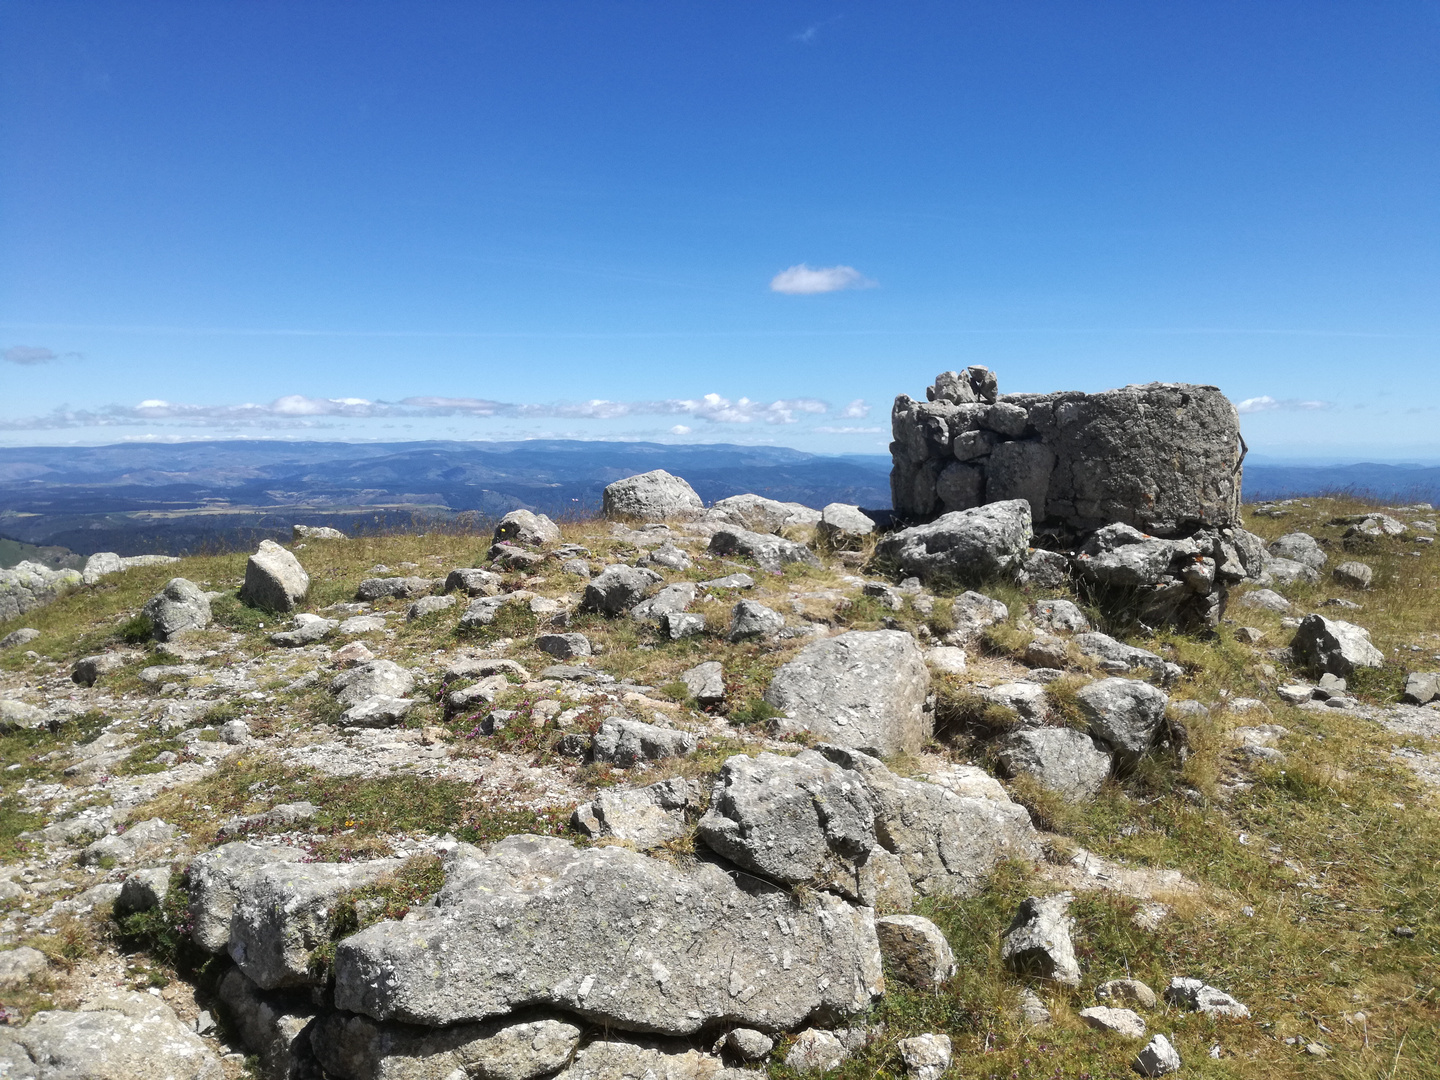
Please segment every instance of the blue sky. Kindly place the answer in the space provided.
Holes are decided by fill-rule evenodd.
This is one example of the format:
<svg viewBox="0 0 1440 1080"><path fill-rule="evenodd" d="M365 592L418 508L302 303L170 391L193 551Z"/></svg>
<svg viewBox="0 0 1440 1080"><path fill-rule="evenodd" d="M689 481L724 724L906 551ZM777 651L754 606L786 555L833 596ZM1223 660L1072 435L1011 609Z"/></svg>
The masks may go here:
<svg viewBox="0 0 1440 1080"><path fill-rule="evenodd" d="M1092 389L1155 380L1215 383L1244 406L1246 435L1258 454L1320 458L1440 459L1440 3L1430 2L680 3L33 2L0 1L0 439L8 445L186 437L377 439L553 436L776 443L825 452L884 453L893 395L919 395L937 371L980 362L997 369L1002 390Z"/></svg>

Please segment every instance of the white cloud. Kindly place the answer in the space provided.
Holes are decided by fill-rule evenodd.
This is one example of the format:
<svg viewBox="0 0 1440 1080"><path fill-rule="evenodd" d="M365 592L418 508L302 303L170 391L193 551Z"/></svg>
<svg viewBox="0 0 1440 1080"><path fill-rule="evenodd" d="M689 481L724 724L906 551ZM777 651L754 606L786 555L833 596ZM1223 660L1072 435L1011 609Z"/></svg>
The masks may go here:
<svg viewBox="0 0 1440 1080"><path fill-rule="evenodd" d="M852 266L812 267L803 263L791 267L777 274L770 283L771 291L789 295L812 295L844 290L876 287L878 283L867 278Z"/></svg>
<svg viewBox="0 0 1440 1080"><path fill-rule="evenodd" d="M1235 406L1240 414L1248 414L1272 411L1316 411L1329 409L1331 404L1323 401L1292 399L1277 399L1268 395L1244 399Z"/></svg>
<svg viewBox="0 0 1440 1080"><path fill-rule="evenodd" d="M875 434L884 431L879 427L839 426L818 426L813 429L816 433L833 434Z"/></svg>
<svg viewBox="0 0 1440 1080"><path fill-rule="evenodd" d="M692 432L692 428L681 424L677 424L670 428L670 434L678 436L688 435Z"/></svg>
<svg viewBox="0 0 1440 1080"><path fill-rule="evenodd" d="M870 406L862 399L855 399L846 406L839 414L840 418L849 419L857 419L867 417L870 411Z"/></svg>

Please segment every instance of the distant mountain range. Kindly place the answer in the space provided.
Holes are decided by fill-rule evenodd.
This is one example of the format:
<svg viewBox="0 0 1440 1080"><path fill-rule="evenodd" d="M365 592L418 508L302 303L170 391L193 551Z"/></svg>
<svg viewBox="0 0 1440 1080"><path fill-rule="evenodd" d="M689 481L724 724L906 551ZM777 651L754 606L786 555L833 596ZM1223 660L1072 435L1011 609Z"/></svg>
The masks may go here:
<svg viewBox="0 0 1440 1080"><path fill-rule="evenodd" d="M261 537L288 537L291 523L326 524L353 532L471 518L492 519L521 506L559 517L587 517L599 510L603 488L615 479L660 467L686 478L707 502L746 492L818 507L837 500L875 509L889 508L889 456L821 456L781 447L535 440L509 443L421 442L378 444L228 441L76 447L0 448L0 567L28 557L62 566L101 549L129 554L211 551L256 543ZM1392 502L1440 501L1440 468L1369 464L1323 467L1264 463L1245 467L1245 499L1252 501L1340 492L1361 493Z"/></svg>
<svg viewBox="0 0 1440 1080"><path fill-rule="evenodd" d="M825 457L781 447L534 440L513 443L429 442L374 444L299 442L204 442L71 448L0 448L0 536L31 544L59 546L84 555L105 549L130 554L213 550L289 534L291 523L332 525L348 532L453 520L463 513L490 520L522 506L558 517L593 515L600 507L603 488L616 479L661 467L687 479L707 502L746 492L817 506L839 500L874 508L889 507L888 456Z"/></svg>

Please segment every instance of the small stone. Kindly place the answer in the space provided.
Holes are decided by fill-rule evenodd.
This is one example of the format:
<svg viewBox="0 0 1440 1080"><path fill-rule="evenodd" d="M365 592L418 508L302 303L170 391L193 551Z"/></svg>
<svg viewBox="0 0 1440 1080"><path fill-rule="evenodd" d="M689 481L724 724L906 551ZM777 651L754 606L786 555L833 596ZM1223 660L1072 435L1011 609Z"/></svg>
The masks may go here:
<svg viewBox="0 0 1440 1080"><path fill-rule="evenodd" d="M718 704L724 699L724 681L722 664L717 661L707 661L681 673L680 679L685 685L690 695L702 706Z"/></svg>
<svg viewBox="0 0 1440 1080"><path fill-rule="evenodd" d="M827 1072L839 1067L848 1058L849 1053L837 1037L831 1032L819 1029L807 1029L799 1035L784 1059L786 1066L800 1073Z"/></svg>
<svg viewBox="0 0 1440 1080"><path fill-rule="evenodd" d="M957 965L953 952L942 931L930 920L914 915L895 915L876 919L876 929L882 956L898 979L916 988L932 990L956 973Z"/></svg>
<svg viewBox="0 0 1440 1080"><path fill-rule="evenodd" d="M756 1061L764 1059L774 1048L774 1040L763 1032L750 1028L737 1028L728 1032L723 1045L743 1061Z"/></svg>
<svg viewBox="0 0 1440 1080"><path fill-rule="evenodd" d="M1030 988L1026 987L1021 989L1019 1005L1020 1018L1027 1025L1033 1027L1044 1027L1049 1025L1052 1020L1051 1014L1041 998Z"/></svg>
<svg viewBox="0 0 1440 1080"><path fill-rule="evenodd" d="M1411 927L1405 925L1401 925L1393 928L1392 932L1394 936L1406 939L1413 939L1416 935L1416 931Z"/></svg>
<svg viewBox="0 0 1440 1080"><path fill-rule="evenodd" d="M13 989L24 984L30 977L46 970L48 966L46 955L28 946L0 951L0 988Z"/></svg>
<svg viewBox="0 0 1440 1080"><path fill-rule="evenodd" d="M952 1058L952 1043L948 1035L933 1033L927 1033L914 1037L901 1040L898 1045L907 1074L913 1080L936 1080L949 1068Z"/></svg>
<svg viewBox="0 0 1440 1080"><path fill-rule="evenodd" d="M1143 1038L1146 1030L1146 1024L1143 1018L1130 1009L1101 1006L1082 1009L1078 1015L1087 1024L1093 1028L1110 1031L1131 1038Z"/></svg>
<svg viewBox="0 0 1440 1080"><path fill-rule="evenodd" d="M1208 1015L1244 1018L1249 1016L1248 1008L1226 993L1204 983L1198 978L1176 977L1171 979L1164 993L1165 999L1172 1004L1189 1008Z"/></svg>
<svg viewBox="0 0 1440 1080"><path fill-rule="evenodd" d="M1096 997L1102 1000L1109 1000L1134 1004L1147 1009L1154 1009L1158 1003L1157 995L1150 987L1140 980L1127 978L1123 979L1108 980L1096 987Z"/></svg>
<svg viewBox="0 0 1440 1080"><path fill-rule="evenodd" d="M703 614L691 612L666 612L661 617L660 623L662 632L672 641L703 634L706 628L706 620Z"/></svg>
<svg viewBox="0 0 1440 1080"><path fill-rule="evenodd" d="M563 634L543 634L536 638L535 645L541 651L560 660L566 660L591 656L593 652L591 642L585 634L576 632Z"/></svg>
<svg viewBox="0 0 1440 1080"><path fill-rule="evenodd" d="M407 610L407 621L412 621L436 614L457 605L456 596L450 595L421 597L412 603Z"/></svg>
<svg viewBox="0 0 1440 1080"><path fill-rule="evenodd" d="M1179 1054L1164 1035L1156 1034L1135 1059L1133 1066L1141 1075L1149 1077L1160 1076L1180 1070L1181 1060Z"/></svg>
<svg viewBox="0 0 1440 1080"><path fill-rule="evenodd" d="M35 628L24 627L7 634L4 638L0 638L0 651L28 644L39 638L40 632Z"/></svg>
<svg viewBox="0 0 1440 1080"><path fill-rule="evenodd" d="M1069 931L1073 920L1068 916L1068 908L1073 896L1067 892L1045 898L1029 897L1023 901L1002 940L1001 958L1007 968L1021 974L1037 976L1065 985L1079 986L1080 973Z"/></svg>
<svg viewBox="0 0 1440 1080"><path fill-rule="evenodd" d="M1357 561L1347 561L1336 566L1332 573L1333 579L1342 586L1363 590L1369 588L1373 579L1373 570L1367 565Z"/></svg>
<svg viewBox="0 0 1440 1080"><path fill-rule="evenodd" d="M925 659L931 670L939 674L948 674L959 675L965 672L967 659L965 649L953 646L937 646L926 650Z"/></svg>
<svg viewBox="0 0 1440 1080"><path fill-rule="evenodd" d="M244 720L234 719L223 724L220 729L221 740L230 745L239 745L247 741L250 737L250 727Z"/></svg>
<svg viewBox="0 0 1440 1080"><path fill-rule="evenodd" d="M727 637L729 641L734 642L749 638L773 636L784 629L784 617L779 613L757 602L749 600L742 600L735 605L732 611L729 631Z"/></svg>

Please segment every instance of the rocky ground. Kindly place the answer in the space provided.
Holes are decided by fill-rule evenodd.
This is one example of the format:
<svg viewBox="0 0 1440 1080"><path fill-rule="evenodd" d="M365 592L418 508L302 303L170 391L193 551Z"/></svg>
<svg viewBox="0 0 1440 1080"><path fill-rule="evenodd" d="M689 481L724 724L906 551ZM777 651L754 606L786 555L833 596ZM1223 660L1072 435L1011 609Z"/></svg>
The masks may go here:
<svg viewBox="0 0 1440 1080"><path fill-rule="evenodd" d="M563 525L519 513L490 535L305 536L255 553L89 567L79 584L20 568L0 638L0 1003L0 1075L444 1077L839 1076L1136 1076L1431 1075L1440 1051L1436 964L1440 703L1440 574L1432 512L1310 500L1253 509L1248 527L1269 545L1210 633L1157 629L1093 604L1082 573L1053 575L1006 527L986 531L991 580L972 589L938 572L906 577L857 516L741 497L707 511L683 489L664 487L606 494L613 520ZM1097 558L1131 572L1143 536ZM1181 575L1176 547L1156 572Z"/></svg>

